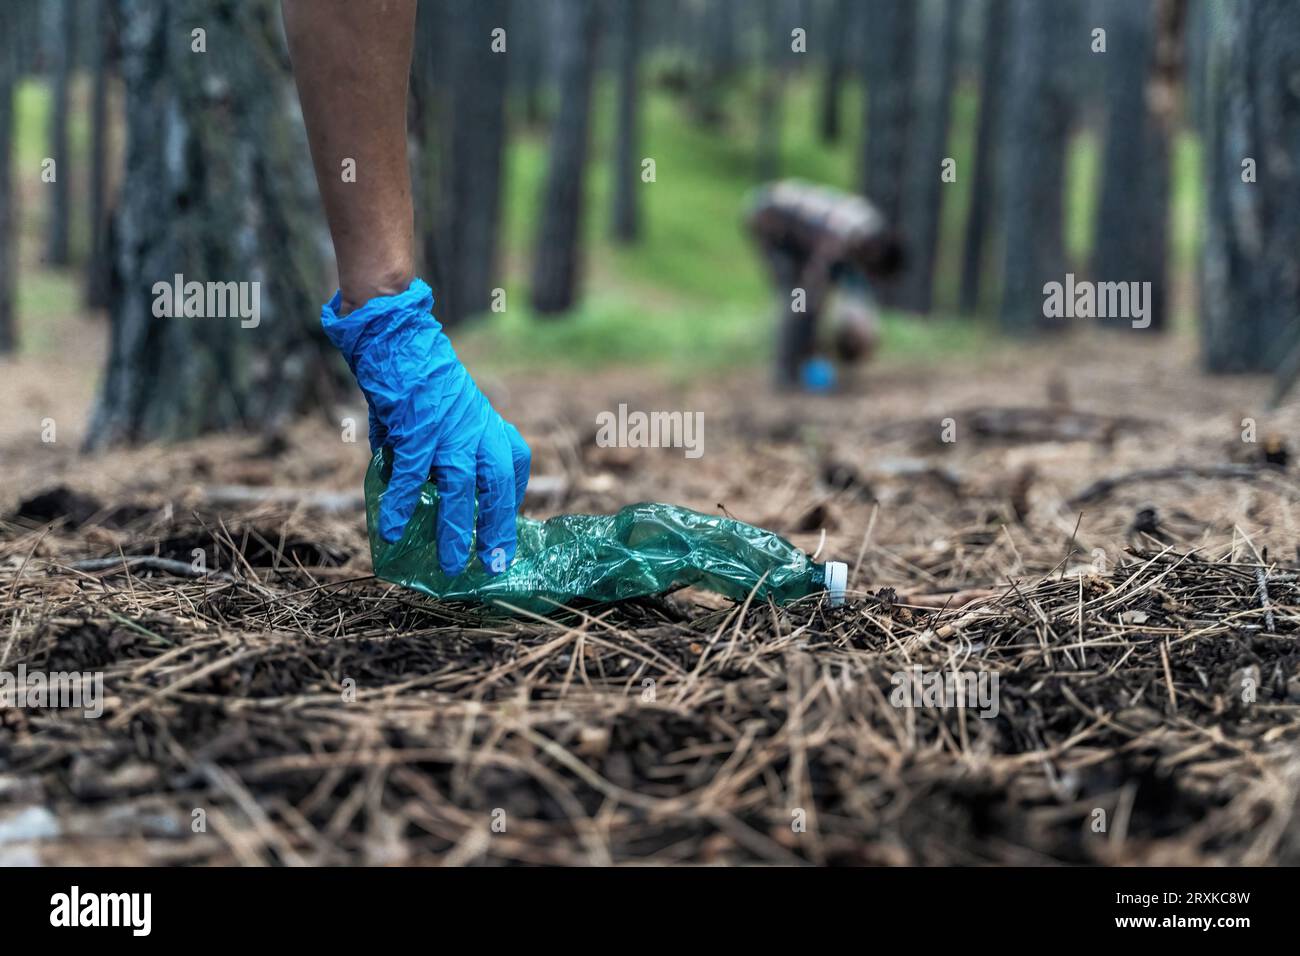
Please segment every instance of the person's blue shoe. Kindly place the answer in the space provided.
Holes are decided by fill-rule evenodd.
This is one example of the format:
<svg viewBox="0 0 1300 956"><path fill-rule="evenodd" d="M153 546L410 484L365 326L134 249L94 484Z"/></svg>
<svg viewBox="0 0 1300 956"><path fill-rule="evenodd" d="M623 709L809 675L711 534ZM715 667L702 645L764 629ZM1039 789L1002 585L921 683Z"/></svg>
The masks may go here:
<svg viewBox="0 0 1300 956"><path fill-rule="evenodd" d="M833 364L824 358L810 358L801 365L799 373L800 383L803 389L808 392L821 394L829 392L834 388L836 381L836 373Z"/></svg>

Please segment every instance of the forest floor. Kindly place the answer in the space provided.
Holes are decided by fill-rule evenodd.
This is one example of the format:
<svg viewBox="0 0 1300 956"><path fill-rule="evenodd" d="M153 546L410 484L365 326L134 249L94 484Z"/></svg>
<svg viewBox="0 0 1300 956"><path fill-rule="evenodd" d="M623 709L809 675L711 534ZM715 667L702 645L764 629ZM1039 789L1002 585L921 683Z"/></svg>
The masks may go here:
<svg viewBox="0 0 1300 956"><path fill-rule="evenodd" d="M845 396L791 400L770 397L759 373L739 371L688 387L621 372L519 375L482 384L536 450L529 514L608 510L646 498L729 512L851 566L850 601L835 609L816 597L782 608L688 592L545 619L511 620L442 604L371 578L360 492L366 441L343 442L334 420L307 421L272 437L223 437L86 458L77 453L77 415L63 414L58 442L40 443L41 411L90 387L75 375L11 366L8 383L50 393L6 409L0 460L0 670L102 672L104 711L0 709L0 862L279 864L400 863L1300 863L1300 671L1296 479L1275 436L1295 442L1300 404L1264 412L1261 379L1205 379L1177 341L1147 345L1093 333L1056 348L1024 347L970 360L869 366ZM595 447L595 416L623 402L634 408L704 412L704 453ZM898 675L970 674L997 692L983 706L897 706ZM1255 419L1257 442L1243 441L1243 419ZM209 574L187 575L197 548Z"/></svg>

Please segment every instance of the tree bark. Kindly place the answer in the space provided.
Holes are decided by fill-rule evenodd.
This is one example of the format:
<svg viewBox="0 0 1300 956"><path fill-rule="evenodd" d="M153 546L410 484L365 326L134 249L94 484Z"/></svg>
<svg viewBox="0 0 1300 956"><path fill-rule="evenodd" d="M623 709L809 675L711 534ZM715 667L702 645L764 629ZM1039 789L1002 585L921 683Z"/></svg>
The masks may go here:
<svg viewBox="0 0 1300 956"><path fill-rule="evenodd" d="M758 103L759 113L759 133L757 175L761 181L771 181L779 175L781 164L781 125L782 91L787 63L784 22L779 0L764 0L761 4L760 39L762 77Z"/></svg>
<svg viewBox="0 0 1300 956"><path fill-rule="evenodd" d="M709 72L715 82L726 82L732 77L736 69L738 60L737 47L736 0L711 0L711 10L706 20L709 26L711 63Z"/></svg>
<svg viewBox="0 0 1300 956"><path fill-rule="evenodd" d="M522 114L525 125L536 126L544 119L543 94L545 67L545 17L542 0L525 0L510 5L511 28L510 33L512 62L517 66L510 70L510 81L522 103Z"/></svg>
<svg viewBox="0 0 1300 956"><path fill-rule="evenodd" d="M17 21L12 40L17 65L15 75L20 78L46 70L48 62L49 32L45 27L42 12L37 0L13 0L2 5L13 8Z"/></svg>
<svg viewBox="0 0 1300 956"><path fill-rule="evenodd" d="M862 18L867 54L865 69L867 86L863 175L863 192L894 226L902 225L903 185L906 178L915 65L917 3L913 0L869 0Z"/></svg>
<svg viewBox="0 0 1300 956"><path fill-rule="evenodd" d="M14 94L19 72L18 41L20 33L20 22L31 10L25 3L0 3L0 354L11 354L17 351L19 337L15 309L15 292L17 273L18 218L15 207L17 198L12 181L12 168L15 127Z"/></svg>
<svg viewBox="0 0 1300 956"><path fill-rule="evenodd" d="M576 301L580 267L593 74L595 67L599 12L595 0L559 0L553 41L556 48L559 79L559 106L551 133L549 170L542 199L543 206L536 246L532 286L532 305L540 316L566 312Z"/></svg>
<svg viewBox="0 0 1300 956"><path fill-rule="evenodd" d="M75 0L58 0L55 11L52 74L53 96L49 120L48 140L49 156L55 163L55 179L46 185L51 194L48 210L46 260L52 266L68 266L71 261L70 238L71 186L72 165L69 149L70 86L73 67L77 24Z"/></svg>
<svg viewBox="0 0 1300 956"><path fill-rule="evenodd" d="M640 222L638 198L641 185L639 147L639 100L640 32L643 9L641 0L618 0L618 37L616 59L618 79L617 125L613 171L613 196L611 234L616 241L630 243L639 238Z"/></svg>
<svg viewBox="0 0 1300 956"><path fill-rule="evenodd" d="M1295 84L1300 36L1300 6L1286 0L1254 0L1250 3L1221 4L1211 9L1205 169L1208 208L1202 251L1202 356L1207 369L1214 372L1266 371L1276 369L1297 340L1297 304L1300 300L1300 164L1300 95ZM1254 164L1254 181L1243 166L1248 160Z"/></svg>
<svg viewBox="0 0 1300 956"><path fill-rule="evenodd" d="M178 440L229 427L271 429L296 413L329 405L347 380L343 364L319 329L320 302L326 291L322 259L326 243L305 138L292 101L288 61L281 38L278 5L272 0L117 0L126 106L125 177L116 215L115 281L110 299L111 345L86 444L92 448L154 440ZM200 305L195 314L164 317L174 303L168 291L178 275L187 283L239 283L248 305L260 305L260 316L223 302ZM202 29L206 52L198 52L194 29Z"/></svg>
<svg viewBox="0 0 1300 956"><path fill-rule="evenodd" d="M408 105L408 133L414 153L411 171L418 267L428 283L436 290L443 286L449 267L449 252L443 231L444 171L447 161L445 144L450 138L450 106L448 92L451 83L446 44L447 0L425 0L418 5ZM434 310L441 313L441 301L437 301Z"/></svg>
<svg viewBox="0 0 1300 956"><path fill-rule="evenodd" d="M111 14L111 0L91 0L93 6L92 65L91 151L88 162L89 170L90 205L89 222L91 245L86 265L84 299L88 308L97 309L107 306L111 271L109 244L108 199L109 151L109 89L113 73L115 23Z"/></svg>
<svg viewBox="0 0 1300 956"><path fill-rule="evenodd" d="M975 312L979 305L987 252L996 228L998 147L1005 82L1004 78L1008 0L987 0L981 45L979 109L970 191L971 197L965 229L961 280L960 305L963 312Z"/></svg>
<svg viewBox="0 0 1300 956"><path fill-rule="evenodd" d="M908 194L905 206L909 238L909 265L900 290L898 304L915 312L928 313L932 306L934 277L939 245L943 202L949 186L941 180L942 164L946 156L956 62L958 15L957 0L943 0L940 9L940 20L928 43L923 68L917 72L917 115L914 132L915 145L909 163Z"/></svg>
<svg viewBox="0 0 1300 956"><path fill-rule="evenodd" d="M999 151L1001 171L999 190L1004 237L1000 323L1005 332L1021 335L1062 324L1044 318L1044 286L1051 281L1064 282L1066 267L1064 243L1064 179L1066 154L1075 101L1070 77L1075 43L1085 42L1086 37L1073 28L1073 4L1047 4L1038 0L1012 0L1010 23L1010 47L1005 92L1005 118Z"/></svg>
<svg viewBox="0 0 1300 956"><path fill-rule="evenodd" d="M737 48L741 33L737 26L738 0L708 0L704 8L686 7L668 11L656 5L657 15L646 19L654 25L665 21L684 24L695 41L692 45L701 65L685 72L689 111L692 121L705 128L715 130L725 127L727 119L728 94L742 61ZM766 0L759 0L753 4L756 21L762 26Z"/></svg>
<svg viewBox="0 0 1300 956"><path fill-rule="evenodd" d="M490 308L493 288L499 284L496 274L501 185L505 147L508 52L494 52L492 32L507 25L510 4L505 0L478 0L472 5L441 3L421 5L417 29L421 34L421 50L413 64L417 107L425 116L414 125L421 151L432 162L425 175L421 224L439 320L448 327Z"/></svg>
<svg viewBox="0 0 1300 956"><path fill-rule="evenodd" d="M1206 111L1210 93L1207 87L1207 67L1210 43L1209 26L1211 19L1209 0L1194 0L1188 4L1186 36L1187 80L1187 95L1185 99L1189 122L1198 130L1206 129L1207 115Z"/></svg>
<svg viewBox="0 0 1300 956"><path fill-rule="evenodd" d="M1177 50L1181 43L1181 3L1134 4L1120 0L1109 0L1106 96L1107 130L1102 184L1093 249L1093 277L1100 282L1151 282L1149 304L1152 331L1164 329L1167 316L1168 230L1172 141L1177 118L1177 91L1181 78L1180 59L1170 62L1170 48ZM1103 324L1118 329L1133 329L1129 317L1104 318Z"/></svg>
<svg viewBox="0 0 1300 956"><path fill-rule="evenodd" d="M821 42L826 43L826 55L819 107L819 134L822 141L828 144L838 144L842 129L842 95L845 76L848 71L848 53L849 41L854 31L854 8L852 0L828 0L827 14Z"/></svg>

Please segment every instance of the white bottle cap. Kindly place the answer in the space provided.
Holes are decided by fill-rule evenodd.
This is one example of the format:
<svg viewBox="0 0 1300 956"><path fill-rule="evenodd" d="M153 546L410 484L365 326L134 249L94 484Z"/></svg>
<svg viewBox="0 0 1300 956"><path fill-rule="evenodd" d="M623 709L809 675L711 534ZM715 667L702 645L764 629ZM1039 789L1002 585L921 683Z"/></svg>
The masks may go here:
<svg viewBox="0 0 1300 956"><path fill-rule="evenodd" d="M847 563L831 561L824 564L824 581L832 606L839 606L844 603L847 584Z"/></svg>

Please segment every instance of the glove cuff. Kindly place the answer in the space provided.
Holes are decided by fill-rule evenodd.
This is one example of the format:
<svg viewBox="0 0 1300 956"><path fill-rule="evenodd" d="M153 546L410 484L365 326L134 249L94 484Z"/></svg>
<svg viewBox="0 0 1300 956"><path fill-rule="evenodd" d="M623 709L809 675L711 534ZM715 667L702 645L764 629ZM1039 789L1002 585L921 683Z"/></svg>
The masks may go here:
<svg viewBox="0 0 1300 956"><path fill-rule="evenodd" d="M432 314L434 298L431 288L422 280L416 277L404 292L393 295L375 297L343 317L337 313L342 301L341 292L336 292L329 302L322 307L321 322L323 330L332 343L341 351L352 367L372 336L409 323L427 327L430 322L435 333L442 329Z"/></svg>

